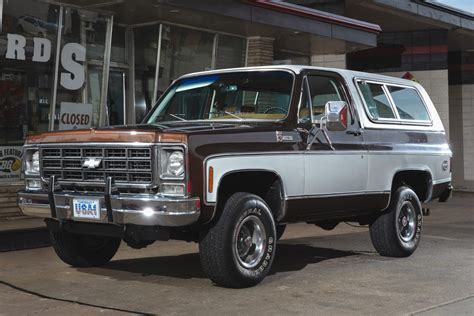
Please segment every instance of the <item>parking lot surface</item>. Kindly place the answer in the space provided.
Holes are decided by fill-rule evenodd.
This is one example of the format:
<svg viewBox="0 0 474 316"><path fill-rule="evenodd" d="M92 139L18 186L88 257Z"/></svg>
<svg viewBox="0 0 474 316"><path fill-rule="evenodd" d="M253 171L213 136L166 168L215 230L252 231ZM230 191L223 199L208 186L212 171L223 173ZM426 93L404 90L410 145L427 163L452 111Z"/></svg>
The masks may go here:
<svg viewBox="0 0 474 316"><path fill-rule="evenodd" d="M240 314L253 315L297 314L311 315L320 314L343 315L352 314L403 315L408 314L431 315L474 315L474 195L457 195L450 203L431 203L431 215L424 218L424 231L420 245L414 255L408 258L388 258L379 256L372 247L367 228L352 227L342 223L332 231L324 231L313 225L300 224L290 225L277 248L277 253L271 273L260 285L247 289L227 289L214 286L205 276L200 265L197 244L176 241L158 242L141 250L134 250L123 245L111 263L101 268L78 269L69 267L57 259L52 248L46 248L0 253L0 314L10 315L29 314L69 315L84 314L183 314L206 315Z"/></svg>

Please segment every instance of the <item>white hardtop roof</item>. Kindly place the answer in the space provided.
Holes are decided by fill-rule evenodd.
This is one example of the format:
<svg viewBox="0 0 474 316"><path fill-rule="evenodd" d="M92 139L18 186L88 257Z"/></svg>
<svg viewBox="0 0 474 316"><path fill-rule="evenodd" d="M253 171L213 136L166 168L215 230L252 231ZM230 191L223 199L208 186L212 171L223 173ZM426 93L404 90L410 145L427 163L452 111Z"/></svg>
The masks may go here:
<svg viewBox="0 0 474 316"><path fill-rule="evenodd" d="M187 74L179 78L179 79L188 77L192 77L200 75L205 75L225 73L242 71L261 70L288 70L298 74L305 70L313 70L330 71L338 73L344 77L349 78L360 77L369 80L375 80L386 81L405 85L414 86L418 84L414 81L396 77L378 74L344 69L338 68L320 67L303 65L271 65L269 66L241 67L237 68L231 68L198 72Z"/></svg>

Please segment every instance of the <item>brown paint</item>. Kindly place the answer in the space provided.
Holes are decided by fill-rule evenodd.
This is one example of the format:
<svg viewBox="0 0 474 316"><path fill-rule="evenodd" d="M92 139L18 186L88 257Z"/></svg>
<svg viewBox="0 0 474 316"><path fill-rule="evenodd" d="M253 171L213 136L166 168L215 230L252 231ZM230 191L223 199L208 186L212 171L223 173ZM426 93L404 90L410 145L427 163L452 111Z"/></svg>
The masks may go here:
<svg viewBox="0 0 474 316"><path fill-rule="evenodd" d="M372 193L357 195L340 196L318 197L294 199L287 201L287 216L286 221L291 222L309 221L337 219L340 221L349 220L355 217L366 215L385 209L388 205L390 197L390 192L385 193Z"/></svg>
<svg viewBox="0 0 474 316"><path fill-rule="evenodd" d="M88 130L83 130L63 131L43 133L39 135L29 136L26 141L26 144L53 143L77 143L98 142L129 142L152 143L158 142L171 143L187 143L187 137L185 134L177 133L163 133L156 131L150 131L124 130L106 129L104 130L90 129Z"/></svg>

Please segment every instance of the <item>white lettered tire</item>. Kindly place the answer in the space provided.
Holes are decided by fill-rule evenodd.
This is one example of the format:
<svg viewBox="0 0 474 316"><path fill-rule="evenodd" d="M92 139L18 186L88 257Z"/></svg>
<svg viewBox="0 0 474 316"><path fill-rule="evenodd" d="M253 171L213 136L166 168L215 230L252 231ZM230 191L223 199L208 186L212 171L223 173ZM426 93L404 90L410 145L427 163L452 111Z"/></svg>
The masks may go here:
<svg viewBox="0 0 474 316"><path fill-rule="evenodd" d="M370 225L370 236L374 247L380 255L392 257L406 257L411 255L417 248L421 237L423 222L423 218L421 204L415 192L410 188L406 186L401 186L392 195L389 207Z"/></svg>
<svg viewBox="0 0 474 316"><path fill-rule="evenodd" d="M269 273L275 254L277 237L274 218L268 206L262 198L252 194L240 192L232 195L226 202L221 216L213 226L203 233L199 245L201 262L204 270L210 279L218 285L226 287L237 288L248 287L258 284Z"/></svg>

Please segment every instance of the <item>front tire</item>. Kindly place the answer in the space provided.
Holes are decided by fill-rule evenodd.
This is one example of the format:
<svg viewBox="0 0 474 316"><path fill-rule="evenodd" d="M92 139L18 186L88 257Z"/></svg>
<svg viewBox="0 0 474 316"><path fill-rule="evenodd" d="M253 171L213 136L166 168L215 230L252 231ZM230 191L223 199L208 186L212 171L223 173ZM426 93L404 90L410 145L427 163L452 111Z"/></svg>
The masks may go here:
<svg viewBox="0 0 474 316"><path fill-rule="evenodd" d="M415 192L410 188L406 186L401 186L393 193L390 204L387 210L374 221L370 226L370 236L374 247L379 254L383 256L396 257L406 257L411 255L416 249L420 241L422 230L423 220L421 204Z"/></svg>
<svg viewBox="0 0 474 316"><path fill-rule="evenodd" d="M50 238L54 249L59 258L64 262L74 267L94 267L101 266L109 262L118 250L121 240L120 238L88 235L76 234L63 231L50 231Z"/></svg>
<svg viewBox="0 0 474 316"><path fill-rule="evenodd" d="M286 229L286 224L280 224L276 226L277 241L279 241L283 235Z"/></svg>
<svg viewBox="0 0 474 316"><path fill-rule="evenodd" d="M266 276L270 269L275 255L276 245L276 231L274 219L268 206L260 197L247 193L240 192L234 194L226 201L223 212L215 225L203 233L199 246L201 262L204 270L210 279L217 285L233 288L241 288L256 285Z"/></svg>

